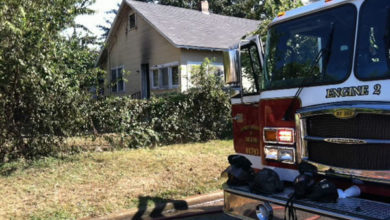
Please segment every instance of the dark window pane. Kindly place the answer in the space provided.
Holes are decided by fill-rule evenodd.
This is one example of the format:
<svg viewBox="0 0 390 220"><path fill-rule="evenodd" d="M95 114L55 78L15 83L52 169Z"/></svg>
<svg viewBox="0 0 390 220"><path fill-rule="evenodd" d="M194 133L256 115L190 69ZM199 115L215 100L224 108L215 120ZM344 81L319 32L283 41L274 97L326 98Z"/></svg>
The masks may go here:
<svg viewBox="0 0 390 220"><path fill-rule="evenodd" d="M158 69L154 69L156 70L153 70L153 87L158 87L159 85L159 73Z"/></svg>
<svg viewBox="0 0 390 220"><path fill-rule="evenodd" d="M178 66L174 66L173 68L172 66L172 84L175 85L179 85L179 75Z"/></svg>
<svg viewBox="0 0 390 220"><path fill-rule="evenodd" d="M350 72L352 63L356 17L356 7L350 4L347 4L342 6L274 25L270 28L267 46L263 84L266 89L278 89L323 84L327 84L339 82L347 78ZM318 55L319 59L315 60Z"/></svg>
<svg viewBox="0 0 390 220"><path fill-rule="evenodd" d="M357 52L356 56L357 62L356 66L357 72L357 77L365 80L383 78L390 78L390 56L389 58L390 50L390 1L376 0L372 0L370 1L365 1L362 7L359 25L359 31Z"/></svg>
<svg viewBox="0 0 390 220"><path fill-rule="evenodd" d="M104 95L104 79L103 77L99 77L98 82L98 90L97 94L102 95Z"/></svg>
<svg viewBox="0 0 390 220"><path fill-rule="evenodd" d="M124 89L124 85L123 74L123 70L124 69L120 68L118 70L118 91L123 91Z"/></svg>
<svg viewBox="0 0 390 220"><path fill-rule="evenodd" d="M169 79L168 72L168 68L163 68L161 69L162 77L162 86L164 87L168 87L169 85Z"/></svg>
<svg viewBox="0 0 390 220"><path fill-rule="evenodd" d="M250 44L242 48L241 53L241 63L242 79L243 89L244 95L255 94L259 89L259 76L261 72L261 68L258 50L257 51L257 46L254 44Z"/></svg>
<svg viewBox="0 0 390 220"><path fill-rule="evenodd" d="M117 80L116 73L116 69L112 69L114 70L111 70L111 86L112 92L117 92Z"/></svg>
<svg viewBox="0 0 390 220"><path fill-rule="evenodd" d="M135 27L135 14L133 14L129 16L129 25L130 29L136 28Z"/></svg>

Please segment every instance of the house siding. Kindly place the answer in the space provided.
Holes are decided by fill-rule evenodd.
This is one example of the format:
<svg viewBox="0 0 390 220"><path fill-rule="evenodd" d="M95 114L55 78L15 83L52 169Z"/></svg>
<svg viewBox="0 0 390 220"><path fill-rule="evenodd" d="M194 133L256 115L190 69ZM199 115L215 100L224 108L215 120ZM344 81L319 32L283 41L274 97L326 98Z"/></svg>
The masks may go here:
<svg viewBox="0 0 390 220"><path fill-rule="evenodd" d="M192 66L201 64L207 56L213 63L223 70L223 53L219 51L184 49L176 48L147 21L140 15L136 13L136 28L129 30L128 25L128 19L129 15L135 13L130 7L125 7L118 17L118 21L113 29L113 33L107 46L108 50L107 57L102 63L102 66L107 72L105 79L105 85L104 95L108 96L113 95L118 96L131 95L142 91L142 83L141 64L149 64L149 69L151 70L165 64L173 63L177 63L179 67L179 87L168 89L153 88L150 84L151 92L151 96L158 96L165 93L176 92L184 92L191 88L191 70ZM111 69L123 66L125 73L124 78L125 80L124 91L120 92L112 92L109 86L111 81ZM150 83L152 83L152 73L149 72Z"/></svg>
<svg viewBox="0 0 390 220"><path fill-rule="evenodd" d="M181 50L175 47L159 33L146 21L138 14L136 14L136 28L128 31L128 16L134 12L127 6L119 19L118 25L109 43L108 50L107 64L105 66L106 71L107 69L106 82L107 87L105 90L105 95L130 95L141 91L142 89L141 64L149 64L150 69L151 68L156 65L174 62L180 62L181 54ZM118 67L119 66L123 66L128 75L126 75L125 89L123 92L113 93L108 86L110 82L111 75L110 72L112 68Z"/></svg>

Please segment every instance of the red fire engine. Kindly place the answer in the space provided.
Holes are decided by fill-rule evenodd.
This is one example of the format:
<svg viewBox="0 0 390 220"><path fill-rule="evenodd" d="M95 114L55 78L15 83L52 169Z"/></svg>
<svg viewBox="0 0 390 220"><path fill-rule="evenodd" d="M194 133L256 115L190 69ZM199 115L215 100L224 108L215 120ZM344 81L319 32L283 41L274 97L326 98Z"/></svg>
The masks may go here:
<svg viewBox="0 0 390 220"><path fill-rule="evenodd" d="M292 182L298 174L297 165L304 161L316 166L320 175L333 181L338 188L345 189L353 185L359 186L361 193L359 197L339 199L337 203L321 203L310 201L296 201L293 206L299 210L333 218L350 219L390 219L390 0L322 0L315 3L280 14L269 26L265 49L258 36L248 38L240 42L237 46L225 53L225 74L226 83L230 84L233 92L231 100L234 136L234 147L237 154L244 156L252 162L252 168L258 170L269 168L275 171L283 181ZM224 210L227 214L246 219L256 218L256 211L263 205L269 207L284 206L291 192L288 185L282 193L267 195L254 194L242 188L224 185L225 201Z"/></svg>

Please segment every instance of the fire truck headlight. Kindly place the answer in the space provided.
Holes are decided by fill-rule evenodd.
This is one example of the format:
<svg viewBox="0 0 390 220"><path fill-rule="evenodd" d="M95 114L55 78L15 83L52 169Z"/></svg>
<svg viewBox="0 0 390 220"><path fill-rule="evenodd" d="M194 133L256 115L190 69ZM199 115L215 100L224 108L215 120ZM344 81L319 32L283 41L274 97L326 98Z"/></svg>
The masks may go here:
<svg viewBox="0 0 390 220"><path fill-rule="evenodd" d="M278 149L269 147L266 146L264 150L265 152L265 158L268 159L274 160L278 160Z"/></svg>
<svg viewBox="0 0 390 220"><path fill-rule="evenodd" d="M277 146L265 146L264 150L265 154L265 159L274 160L279 161L283 163L294 164L295 162L295 148L291 147Z"/></svg>
<svg viewBox="0 0 390 220"><path fill-rule="evenodd" d="M295 156L294 149L292 148L284 148L279 150L279 160L285 163L294 163L295 161Z"/></svg>

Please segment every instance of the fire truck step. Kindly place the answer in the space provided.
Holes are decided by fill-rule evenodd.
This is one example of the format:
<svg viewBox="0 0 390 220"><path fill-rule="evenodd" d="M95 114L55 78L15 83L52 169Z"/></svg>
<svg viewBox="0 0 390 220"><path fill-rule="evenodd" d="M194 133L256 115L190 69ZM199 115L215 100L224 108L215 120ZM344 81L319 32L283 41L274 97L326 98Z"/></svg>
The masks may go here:
<svg viewBox="0 0 390 220"><path fill-rule="evenodd" d="M337 203L324 203L307 200L296 200L294 203L294 207L298 209L310 212L322 214L328 216L345 219L390 219L390 203L386 203L357 198L346 198L344 199L339 199ZM293 192L293 187L287 187L283 192L271 195L262 195L251 193L248 187L230 187L225 184L223 188L225 192L225 200L227 199L226 192L246 197L265 202L265 201L284 206L288 198Z"/></svg>

